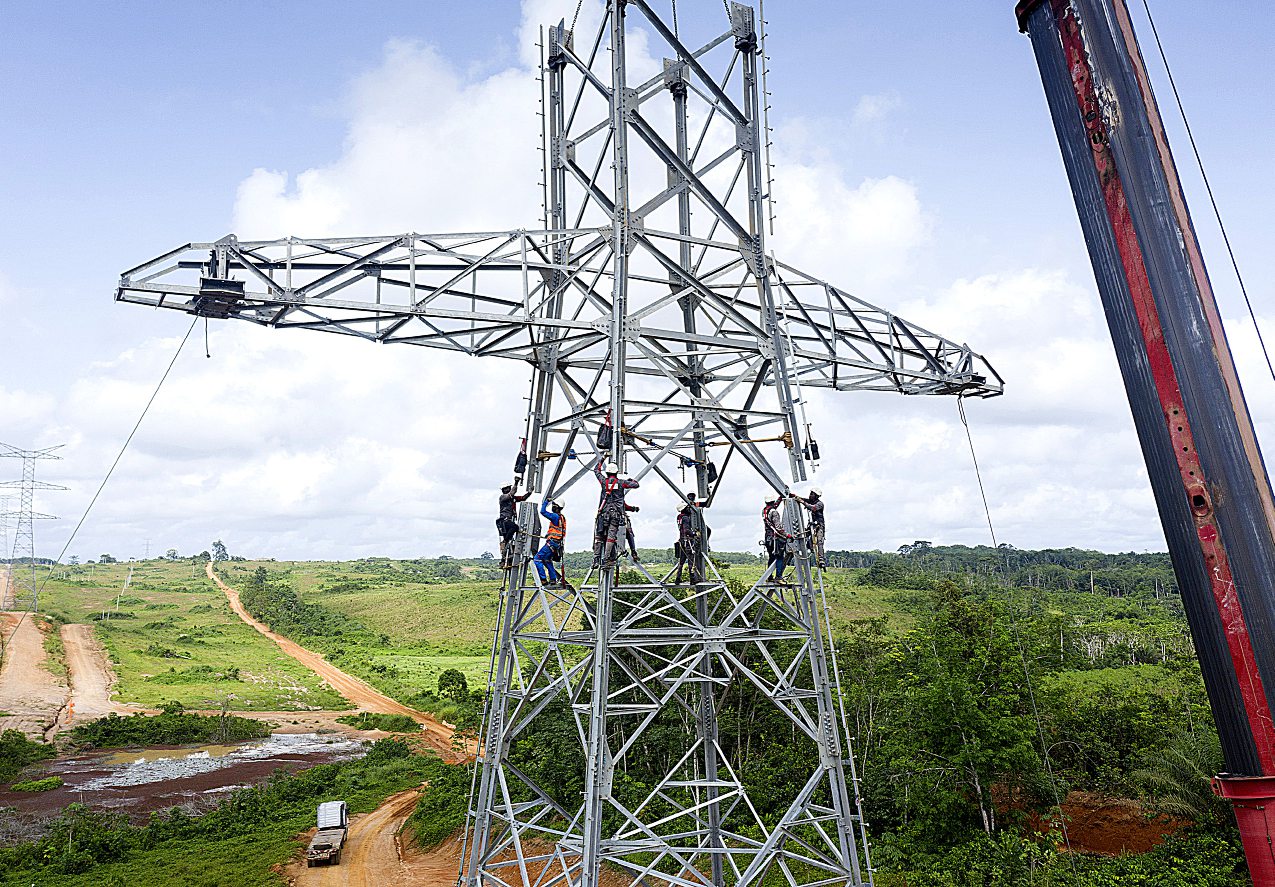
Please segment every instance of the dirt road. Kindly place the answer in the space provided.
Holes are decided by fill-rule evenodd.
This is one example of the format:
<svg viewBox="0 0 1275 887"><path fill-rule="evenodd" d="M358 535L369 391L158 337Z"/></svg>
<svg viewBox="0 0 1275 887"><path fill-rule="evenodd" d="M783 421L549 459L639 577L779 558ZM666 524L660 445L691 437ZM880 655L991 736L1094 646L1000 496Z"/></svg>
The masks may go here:
<svg viewBox="0 0 1275 887"><path fill-rule="evenodd" d="M361 709L372 712L407 715L421 724L431 744L444 759L455 762L461 758L451 747L453 730L427 714L408 707L387 696L363 681L342 671L319 655L274 632L251 616L241 603L237 591L223 581L215 572L211 562L206 567L207 575L225 594L233 611L245 622L277 644L284 653L301 663L325 680L335 691Z"/></svg>
<svg viewBox="0 0 1275 887"><path fill-rule="evenodd" d="M418 791L412 789L390 797L374 812L353 817L340 864L307 868L304 861L290 865L287 871L289 883L298 887L444 887L456 881L456 859L450 860L447 872L433 872L424 865L406 865L401 856L397 833L414 808Z"/></svg>
<svg viewBox="0 0 1275 887"><path fill-rule="evenodd" d="M130 714L140 710L111 701L111 691L115 682L115 677L108 655L98 640L91 626L80 624L62 625L61 632L71 691L71 705L59 723L68 726L112 714Z"/></svg>
<svg viewBox="0 0 1275 887"><path fill-rule="evenodd" d="M44 636L38 618L18 613L2 613L0 619L7 644L5 660L0 670L0 716L0 731L11 729L21 730L32 738L43 739L48 731L56 726L57 720L67 701L68 691L65 683L42 667L47 655L44 646Z"/></svg>

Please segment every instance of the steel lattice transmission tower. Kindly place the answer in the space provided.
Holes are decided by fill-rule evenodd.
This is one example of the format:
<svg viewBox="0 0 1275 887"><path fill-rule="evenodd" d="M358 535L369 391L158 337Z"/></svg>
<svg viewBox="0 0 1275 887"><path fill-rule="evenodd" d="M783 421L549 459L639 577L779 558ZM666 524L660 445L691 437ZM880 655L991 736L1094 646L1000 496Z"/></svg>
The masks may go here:
<svg viewBox="0 0 1275 887"><path fill-rule="evenodd" d="M594 464L613 459L642 482L661 481L682 497L675 470L694 469L698 493L710 504L734 466L744 465L778 493L808 477L801 388L987 397L1001 393L1001 379L977 353L771 258L763 236L767 195L759 27L752 8L731 3L724 31L692 50L644 0L610 0L599 29L581 41L561 23L549 29L543 58L546 227L488 232L189 243L123 274L116 299L196 314L523 361L531 370L528 489L547 499L591 479ZM545 587L527 567L539 530L532 502L522 506L519 563L502 595L479 778L460 881L467 885L596 885L604 863L640 885L754 885L771 875L790 885L870 884L856 781L837 701L823 586L804 545L802 509L789 500L784 519L797 538L794 583L779 585L769 571L750 587L725 582L703 558L688 584L644 572L642 582L619 584L613 567L591 572L575 590ZM809 768L799 789L778 806L758 808L737 743L719 732L719 718L744 689L782 713ZM582 796L561 797L530 775L527 760L547 733L566 723L584 776ZM627 57L626 35L635 27L664 59L661 69L640 71ZM655 735L681 746L657 761L645 753ZM614 428L609 448L597 444L607 426ZM783 453L777 470L762 445Z"/></svg>
<svg viewBox="0 0 1275 887"><path fill-rule="evenodd" d="M5 511L3 518L6 522L6 530L11 517L15 528L12 549L5 552L10 564L9 581L0 602L0 610L11 610L29 607L34 612L38 612L38 589L34 542L34 520L56 520L55 516L39 513L33 510L35 490L63 490L67 488L35 480L36 461L62 458L52 453L63 445L36 450L24 450L0 442L0 456L22 459L22 480L0 482L0 488L18 488L19 508L15 511Z"/></svg>

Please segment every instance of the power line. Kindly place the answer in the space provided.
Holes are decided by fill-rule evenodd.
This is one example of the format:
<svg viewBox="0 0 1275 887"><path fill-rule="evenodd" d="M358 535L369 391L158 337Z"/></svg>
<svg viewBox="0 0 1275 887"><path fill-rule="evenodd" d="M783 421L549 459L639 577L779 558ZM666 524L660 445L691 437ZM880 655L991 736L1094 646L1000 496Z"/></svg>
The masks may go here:
<svg viewBox="0 0 1275 887"><path fill-rule="evenodd" d="M164 372L107 472L58 555L50 565L48 571L40 584L35 597L42 591L52 575L54 566L60 562L70 547L128 448L172 370L198 320L196 316L192 321ZM14 634L19 629L25 617L33 611L29 604L23 611L13 629Z"/></svg>
<svg viewBox="0 0 1275 887"><path fill-rule="evenodd" d="M1250 317L1253 322L1258 341L1272 379L1275 380L1275 366L1269 353L1224 223L1208 176L1165 52L1163 47L1147 0L1143 0L1143 5L1181 118L1217 222Z"/></svg>

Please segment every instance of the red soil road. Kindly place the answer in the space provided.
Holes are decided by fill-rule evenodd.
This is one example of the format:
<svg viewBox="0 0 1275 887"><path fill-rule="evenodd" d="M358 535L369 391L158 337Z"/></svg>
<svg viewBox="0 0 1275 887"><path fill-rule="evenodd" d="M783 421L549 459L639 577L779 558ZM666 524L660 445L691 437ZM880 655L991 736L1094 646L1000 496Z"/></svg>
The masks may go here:
<svg viewBox="0 0 1275 887"><path fill-rule="evenodd" d="M126 715L141 710L112 701L111 692L115 683L115 677L108 655L96 637L91 626L80 624L62 625L61 635L70 682L71 704L59 720L59 725L69 727L76 723L100 718L112 713Z"/></svg>
<svg viewBox="0 0 1275 887"><path fill-rule="evenodd" d="M444 887L455 882L457 860L451 860L449 872L436 871L431 867L407 864L402 857L398 832L415 807L418 794L415 788L391 796L373 812L353 817L339 864L307 868L304 858L289 865L285 871L289 883L295 887ZM314 830L302 836L307 843Z"/></svg>
<svg viewBox="0 0 1275 887"><path fill-rule="evenodd" d="M363 681L342 671L319 655L270 630L267 626L253 618L242 605L237 591L223 581L215 572L211 562L206 567L207 575L225 594L233 611L246 623L276 643L283 652L308 668L328 683L335 691L362 710L379 713L406 715L421 724L431 745L443 759L454 763L464 759L464 755L456 752L452 747L453 730L430 715L408 707L382 693Z"/></svg>
<svg viewBox="0 0 1275 887"><path fill-rule="evenodd" d="M0 628L4 633L6 641L5 661L0 668L0 711L9 713L0 717L0 730L17 729L36 739L44 739L47 732L54 728L67 701L68 691L64 682L42 667L46 657L42 621L28 614L14 613L0 613Z"/></svg>

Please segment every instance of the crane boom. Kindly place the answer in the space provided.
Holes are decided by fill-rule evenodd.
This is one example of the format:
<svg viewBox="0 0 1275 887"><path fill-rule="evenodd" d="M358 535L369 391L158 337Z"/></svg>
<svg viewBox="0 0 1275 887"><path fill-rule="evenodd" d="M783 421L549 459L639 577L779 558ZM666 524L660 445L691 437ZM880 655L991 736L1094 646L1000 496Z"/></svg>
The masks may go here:
<svg viewBox="0 0 1275 887"><path fill-rule="evenodd" d="M1275 799L1275 501L1151 85L1124 0L1024 0L1016 6L1021 28L1030 34L1090 254L1222 746L1227 772L1214 781L1218 793L1232 799L1254 884L1275 884L1272 824L1265 811Z"/></svg>

